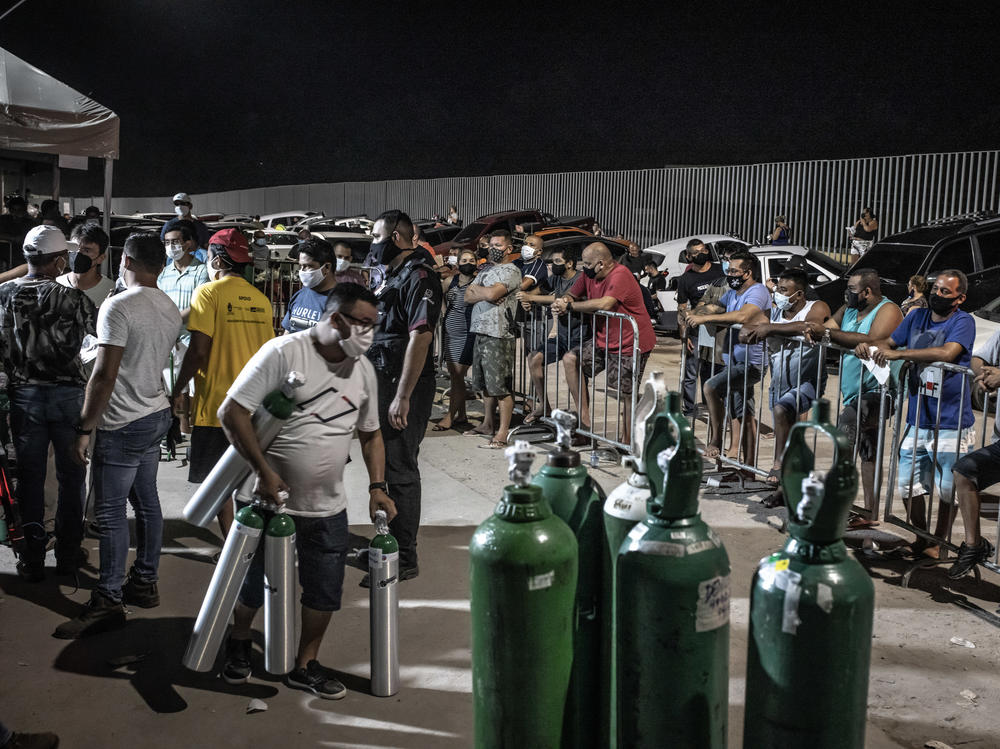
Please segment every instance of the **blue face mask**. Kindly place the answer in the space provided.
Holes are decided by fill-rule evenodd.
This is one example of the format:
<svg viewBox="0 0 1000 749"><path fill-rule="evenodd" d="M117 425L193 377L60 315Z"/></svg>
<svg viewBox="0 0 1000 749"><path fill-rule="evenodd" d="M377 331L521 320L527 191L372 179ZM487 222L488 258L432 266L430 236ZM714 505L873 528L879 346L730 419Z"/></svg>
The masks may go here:
<svg viewBox="0 0 1000 749"><path fill-rule="evenodd" d="M775 307L781 310L787 309L791 303L791 296L790 296L775 292L773 298Z"/></svg>
<svg viewBox="0 0 1000 749"><path fill-rule="evenodd" d="M729 261L727 260L722 260L721 263L722 270L724 274L728 272L729 266Z"/></svg>

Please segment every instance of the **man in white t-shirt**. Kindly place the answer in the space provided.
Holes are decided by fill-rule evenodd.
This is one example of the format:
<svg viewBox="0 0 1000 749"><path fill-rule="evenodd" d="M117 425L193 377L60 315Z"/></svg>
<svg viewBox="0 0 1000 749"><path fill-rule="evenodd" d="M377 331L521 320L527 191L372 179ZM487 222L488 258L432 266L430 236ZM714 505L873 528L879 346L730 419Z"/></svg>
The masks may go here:
<svg viewBox="0 0 1000 749"><path fill-rule="evenodd" d="M301 634L294 671L287 675L287 684L327 699L340 699L347 690L316 658L332 612L339 610L349 536L343 473L355 429L370 479L370 512L385 508L390 521L396 515L396 507L386 493L384 445L379 427L377 384L374 367L364 355L370 344L377 317L376 299L370 291L356 284L341 283L331 291L322 317L315 327L267 341L249 361L233 383L219 411L219 419L232 445L248 460L255 472L236 493L237 504L246 505L255 496L280 504L279 493L288 492L285 511L295 519L301 601ZM251 624L264 599L263 552L257 552L242 586L234 614L234 625L227 644L223 678L230 683L245 683L250 676ZM291 370L304 375L305 384L295 392L296 408L266 451L260 447L250 419L268 393L280 387Z"/></svg>
<svg viewBox="0 0 1000 749"><path fill-rule="evenodd" d="M160 455L160 444L171 423L171 411L161 379L162 368L181 327L181 316L175 305L156 285L156 280L165 263L165 248L155 233L136 233L126 240L119 274L127 289L107 300L99 311L97 325L98 353L87 387L73 451L74 460L85 466L93 430L98 429L94 440L92 469L96 515L100 530L100 574L98 584L80 615L56 628L54 637L72 639L124 626L125 618L122 602L148 609L159 605L157 583L163 524L156 481ZM125 503L131 503L136 516L137 557L126 579L126 563L131 541Z"/></svg>

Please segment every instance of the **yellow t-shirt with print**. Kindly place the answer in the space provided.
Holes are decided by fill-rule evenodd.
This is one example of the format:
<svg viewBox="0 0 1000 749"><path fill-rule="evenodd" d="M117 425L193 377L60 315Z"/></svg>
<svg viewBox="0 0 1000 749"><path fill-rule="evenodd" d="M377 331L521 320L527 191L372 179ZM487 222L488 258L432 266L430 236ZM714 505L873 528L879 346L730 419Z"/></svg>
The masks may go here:
<svg viewBox="0 0 1000 749"><path fill-rule="evenodd" d="M274 336L272 307L267 297L241 277L228 276L199 286L192 297L188 327L191 332L200 332L213 339L207 367L196 372L192 409L194 425L220 427L217 412L233 382L244 366L263 344Z"/></svg>

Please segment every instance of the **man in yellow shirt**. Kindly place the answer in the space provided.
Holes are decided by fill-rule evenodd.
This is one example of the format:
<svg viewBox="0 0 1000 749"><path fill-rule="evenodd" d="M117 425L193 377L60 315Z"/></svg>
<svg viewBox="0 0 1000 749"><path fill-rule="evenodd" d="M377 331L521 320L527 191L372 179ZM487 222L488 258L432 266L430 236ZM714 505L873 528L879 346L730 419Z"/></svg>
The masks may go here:
<svg viewBox="0 0 1000 749"><path fill-rule="evenodd" d="M189 451L189 482L201 483L230 446L216 414L233 382L244 366L263 344L274 336L272 308L268 299L244 278L244 270L251 261L248 242L239 229L224 229L214 234L209 241L207 264L210 281L196 289L191 301L188 328L192 336L171 394L175 410L181 407L181 398L191 377L195 382L195 392L191 402L191 422L193 426ZM234 514L232 502L226 502L218 517L223 535L227 536Z"/></svg>

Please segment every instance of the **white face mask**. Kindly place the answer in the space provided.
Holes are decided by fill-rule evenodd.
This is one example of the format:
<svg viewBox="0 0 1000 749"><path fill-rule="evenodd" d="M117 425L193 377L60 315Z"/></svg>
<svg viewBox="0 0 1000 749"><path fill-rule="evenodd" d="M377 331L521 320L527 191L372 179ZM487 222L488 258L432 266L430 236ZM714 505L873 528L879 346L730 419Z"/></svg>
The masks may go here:
<svg viewBox="0 0 1000 749"><path fill-rule="evenodd" d="M183 245L175 245L171 244L166 247L168 256L174 261L178 261L186 255Z"/></svg>
<svg viewBox="0 0 1000 749"><path fill-rule="evenodd" d="M181 217L185 216L190 213L190 208L185 205L176 205L174 210L176 215Z"/></svg>
<svg viewBox="0 0 1000 749"><path fill-rule="evenodd" d="M536 254L536 250L532 246L528 245L524 245L521 251L521 255L524 260L532 260Z"/></svg>
<svg viewBox="0 0 1000 749"><path fill-rule="evenodd" d="M369 329L365 332L361 332L361 326L352 324L350 338L340 340L341 348L345 355L352 358L358 358L366 353L372 344L374 333L374 329Z"/></svg>
<svg viewBox="0 0 1000 749"><path fill-rule="evenodd" d="M265 247L267 246L267 242L266 238L262 237L260 238L256 238L254 241L256 245L261 247Z"/></svg>
<svg viewBox="0 0 1000 749"><path fill-rule="evenodd" d="M324 279L324 276L322 268L317 269L303 269L299 270L299 277L302 285L307 288L314 288L322 283Z"/></svg>
<svg viewBox="0 0 1000 749"><path fill-rule="evenodd" d="M351 263L350 259L342 258L338 257L336 260L336 272L342 272L347 271Z"/></svg>
<svg viewBox="0 0 1000 749"><path fill-rule="evenodd" d="M780 310L786 310L790 305L792 296L774 292L774 305Z"/></svg>
<svg viewBox="0 0 1000 749"><path fill-rule="evenodd" d="M453 255L449 255L447 259L447 263L445 264L452 266L456 266L458 262L458 257Z"/></svg>

